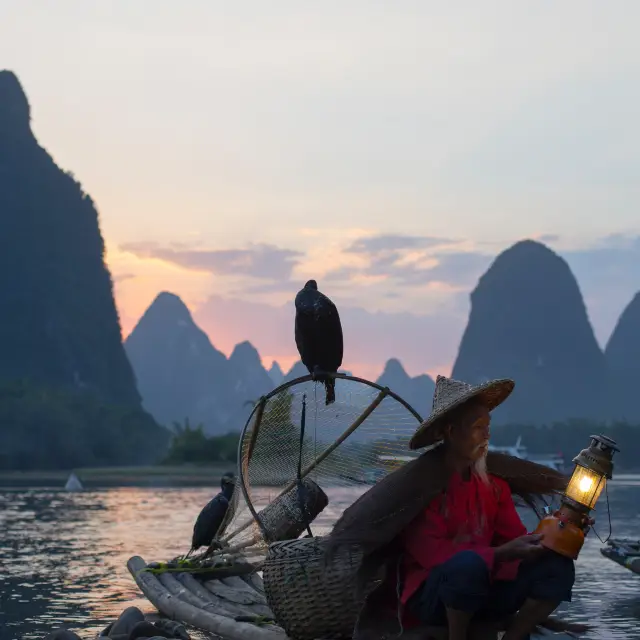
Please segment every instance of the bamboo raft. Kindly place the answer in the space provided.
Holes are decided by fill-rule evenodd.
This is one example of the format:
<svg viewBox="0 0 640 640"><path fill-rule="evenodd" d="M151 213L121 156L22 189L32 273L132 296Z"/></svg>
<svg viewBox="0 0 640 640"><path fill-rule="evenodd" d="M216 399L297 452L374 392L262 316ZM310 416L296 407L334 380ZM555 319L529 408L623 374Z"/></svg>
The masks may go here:
<svg viewBox="0 0 640 640"><path fill-rule="evenodd" d="M229 640L292 640L276 622L267 603L262 579L256 572L216 579L201 580L188 573L161 573L156 575L146 570L147 564L140 556L133 556L126 564L136 583L144 595L160 614L170 619ZM447 630L439 627L422 627L418 629L406 630L402 635L403 640L447 640ZM496 640L502 636L502 632L494 627L479 626L471 629L470 640ZM570 638L564 633L545 637Z"/></svg>
<svg viewBox="0 0 640 640"><path fill-rule="evenodd" d="M601 548L601 554L608 559L614 562L636 574L640 574L640 541L627 539L610 539L605 547Z"/></svg>
<svg viewBox="0 0 640 640"><path fill-rule="evenodd" d="M128 561L127 566L136 583L146 598L166 617L230 640L286 640L286 632L275 624L274 617L267 604L262 580L257 572L202 581L188 573L165 573L155 574L145 570L148 564L139 556L134 556Z"/></svg>

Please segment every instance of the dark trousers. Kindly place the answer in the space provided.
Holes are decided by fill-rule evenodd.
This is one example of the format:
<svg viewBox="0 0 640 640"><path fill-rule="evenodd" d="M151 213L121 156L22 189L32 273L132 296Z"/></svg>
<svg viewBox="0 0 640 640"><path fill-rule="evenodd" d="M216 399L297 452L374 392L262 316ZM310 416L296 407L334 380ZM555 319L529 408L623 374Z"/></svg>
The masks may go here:
<svg viewBox="0 0 640 640"><path fill-rule="evenodd" d="M428 577L408 603L409 609L423 624L446 625L446 607L474 614L481 618L498 619L515 614L528 598L552 602L570 601L575 577L574 561L551 551L532 561L521 563L517 576L513 581L491 581L488 567L479 555L471 551L463 551L432 570Z"/></svg>

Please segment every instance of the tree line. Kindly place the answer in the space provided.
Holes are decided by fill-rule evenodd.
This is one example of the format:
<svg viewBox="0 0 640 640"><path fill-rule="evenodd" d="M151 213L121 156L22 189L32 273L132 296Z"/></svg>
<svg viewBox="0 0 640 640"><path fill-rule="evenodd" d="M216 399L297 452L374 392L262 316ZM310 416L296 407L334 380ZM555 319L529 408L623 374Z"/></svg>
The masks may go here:
<svg viewBox="0 0 640 640"><path fill-rule="evenodd" d="M62 470L84 467L154 464L205 464L218 462L233 463L237 460L240 432L208 437L205 425L191 425L188 420L173 424L170 429L160 427L148 413L135 407L108 404L92 393L77 393L67 389L41 386L25 380L0 383L0 470ZM615 440L621 449L614 459L618 469L629 470L638 468L636 452L640 445L640 425L618 422L601 423L587 420L571 420L546 426L516 424L492 426L491 443L502 446L514 445L519 436L531 454L563 454L567 463L588 444L590 435L603 434ZM291 414L293 396L285 391L269 400L264 413L254 453L254 463L265 470L276 466L283 473L293 473L299 450L299 426L294 425ZM370 443L374 451L402 454L407 452L407 440L397 439ZM313 454L307 436L305 457ZM348 442L340 448L342 458L347 452Z"/></svg>
<svg viewBox="0 0 640 640"><path fill-rule="evenodd" d="M43 386L24 380L0 383L0 470L63 470L77 467L142 465L156 462L166 451L170 438L169 430L159 426L151 416L140 408L106 403L92 392L77 392L61 387Z"/></svg>

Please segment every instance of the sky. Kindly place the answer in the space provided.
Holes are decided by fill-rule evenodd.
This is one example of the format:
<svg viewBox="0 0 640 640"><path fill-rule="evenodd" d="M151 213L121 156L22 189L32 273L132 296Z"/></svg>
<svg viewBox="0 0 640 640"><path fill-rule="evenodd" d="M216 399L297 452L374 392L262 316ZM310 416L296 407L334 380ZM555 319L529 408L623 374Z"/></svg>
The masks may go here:
<svg viewBox="0 0 640 640"><path fill-rule="evenodd" d="M157 294L165 289L181 296L216 347L229 354L236 343L249 338L268 365L275 358L286 367L295 361L292 298L310 276L339 305L345 333L345 368L364 376L376 377L389 357L398 357L410 373L450 374L469 309L469 292L497 254L521 238L538 238L566 258L580 284L596 336L603 347L624 307L640 288L640 217L636 210L640 192L640 84L639 4L635 2L464 0L458 2L353 0L349 2L172 0L89 2L85 0L0 0L0 64L17 74L31 102L33 132L62 168L72 171L97 204L125 337Z"/></svg>

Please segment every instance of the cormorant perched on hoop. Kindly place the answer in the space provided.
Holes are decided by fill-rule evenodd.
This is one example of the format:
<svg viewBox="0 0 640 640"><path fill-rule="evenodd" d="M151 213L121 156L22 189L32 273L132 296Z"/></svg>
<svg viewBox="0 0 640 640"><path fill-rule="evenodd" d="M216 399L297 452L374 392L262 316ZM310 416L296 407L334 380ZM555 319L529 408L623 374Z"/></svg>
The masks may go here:
<svg viewBox="0 0 640 640"><path fill-rule="evenodd" d="M235 474L231 472L226 472L221 479L221 491L203 508L194 525L191 550L188 555L202 546L211 546L216 537L221 526L225 519L228 510L235 486Z"/></svg>
<svg viewBox="0 0 640 640"><path fill-rule="evenodd" d="M315 380L322 382L326 389L326 406L335 401L335 378L323 375L325 373L336 373L341 365L343 356L343 337L341 324L337 308L330 299L319 291L315 280L309 280L295 298L295 340L302 362L313 376Z"/></svg>

